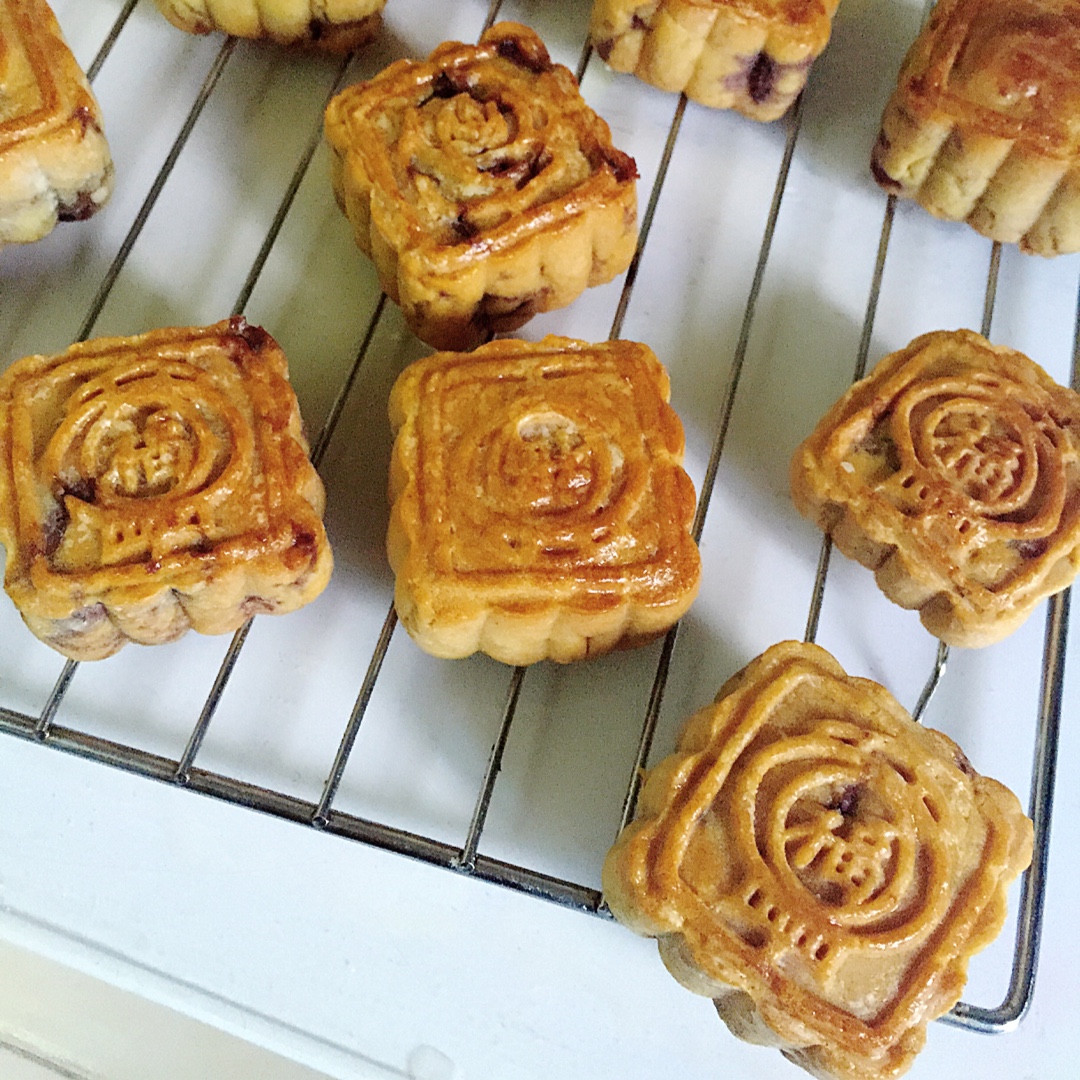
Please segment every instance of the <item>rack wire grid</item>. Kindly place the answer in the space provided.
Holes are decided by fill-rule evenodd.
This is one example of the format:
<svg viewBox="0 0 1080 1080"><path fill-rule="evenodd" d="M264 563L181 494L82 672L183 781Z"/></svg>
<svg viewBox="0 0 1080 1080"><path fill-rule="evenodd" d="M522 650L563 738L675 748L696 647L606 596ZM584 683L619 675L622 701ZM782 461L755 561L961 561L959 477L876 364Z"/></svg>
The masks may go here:
<svg viewBox="0 0 1080 1080"><path fill-rule="evenodd" d="M503 858L480 850L514 727L556 724L564 713L596 727L584 754L605 760L605 794L582 804L607 840L632 816L642 769L687 713L752 654L738 638L709 647L692 615L654 647L566 670L506 668L485 659L448 663L428 659L400 638L380 549L386 509L378 505L389 434L364 435L397 369L422 351L382 295L333 207L322 154L322 106L339 87L435 44L410 42L399 27L421 23L408 0L391 0L387 29L375 45L343 59L289 55L231 38L192 39L165 25L148 0L54 3L101 97L120 172L114 203L87 226L65 226L35 248L5 251L0 262L0 349L4 361L100 334L220 318L221 281L243 280L231 310L263 323L286 345L306 418L322 418L311 456L328 481L330 528L345 589L364 589L367 615L354 627L342 605L290 615L245 670L251 621L225 646L213 638L124 653L98 665L64 664L30 639L7 604L0 625L0 731L595 914L605 915L595 849L562 860L592 867L585 884L535 865L566 854L550 836L557 857ZM744 570L755 524L799 536L803 588L779 587L785 620L808 606L804 637L819 638L826 597L838 596L827 642L917 696L912 712L918 718L938 704L948 652L885 602L842 622L874 589L867 578L834 562L777 494L785 456L843 387L836 344L849 342L846 380L860 377L873 357L944 320L968 321L981 294L981 332L991 335L1001 294L1010 296L1000 329L1020 347L1038 325L1044 364L1077 384L1076 260L1036 261L897 205L869 183L864 157L891 78L923 15L916 6L873 4L836 24L833 43L790 117L767 128L692 105L606 71L583 44L588 5L475 0L433 17L429 33L472 40L497 18L513 18L536 27L638 159L644 208L638 251L624 279L577 302L581 317L542 316L528 334L553 330L593 338L606 310L610 337L623 335L632 312L634 334L668 347L676 407L688 421L688 463L700 496L693 534L703 545L706 591L714 596ZM962 677L942 712L980 723L995 670L1040 682L1032 701L1034 755L1030 792L1036 856L1022 883L1008 990L998 1008L959 1004L946 1019L972 1029L998 1032L1016 1024L1031 1002L1041 927L1069 609L1068 591L1050 601L1040 649L1028 629ZM394 799L377 796L385 817L342 808L343 786L374 697L387 680L395 687L397 719L430 713L407 737L441 751L456 692L491 740L463 837L391 823ZM683 201L712 208L698 256L723 248L723 281L703 272L708 288L685 327L660 282L640 283L652 243L695 255L688 235L672 230L670 212ZM738 409L772 411L765 437L778 447L768 468L733 470L735 486L762 483L766 515L740 515L714 497ZM844 329L826 337L827 372L807 338L828 323L797 292L809 280L826 296L834 273L854 281L864 310L831 312ZM228 736L208 767L203 746L228 710L282 730L263 780L243 779L244 757L267 750L257 730ZM288 762L292 713L312 708L339 732L330 765ZM543 805L550 815L566 774L585 787L566 742L542 766L554 789ZM884 329L879 311L897 216L908 236L898 255ZM812 202L813 182L834 185L856 209L849 217ZM365 464L341 449L359 441L374 459L358 496L340 478ZM184 190L199 173L196 191L233 187L246 192L230 207ZM338 692L320 697L330 667L356 694L344 710ZM185 259L185 243L196 231L212 237L202 263ZM850 113L836 113L828 95L866 87ZM312 767L323 777L318 798L297 794ZM138 107L115 121L108 106L127 95ZM529 786L528 762L518 768L510 802ZM717 602L729 620L741 593L734 587ZM732 168L706 180L695 174L719 158ZM1000 753L1001 771L1015 770L1015 741ZM182 728L187 733L181 752L158 752ZM777 288L769 289L777 243L783 245ZM299 683L317 704L300 706L289 688ZM381 782L360 768L353 789ZM776 352L789 356L787 369L769 372ZM609 793L614 774L623 776L615 808ZM184 712L193 693L203 700L196 714ZM373 577L357 585L358 563ZM808 580L808 550L819 551ZM282 686L268 673L283 666Z"/></svg>

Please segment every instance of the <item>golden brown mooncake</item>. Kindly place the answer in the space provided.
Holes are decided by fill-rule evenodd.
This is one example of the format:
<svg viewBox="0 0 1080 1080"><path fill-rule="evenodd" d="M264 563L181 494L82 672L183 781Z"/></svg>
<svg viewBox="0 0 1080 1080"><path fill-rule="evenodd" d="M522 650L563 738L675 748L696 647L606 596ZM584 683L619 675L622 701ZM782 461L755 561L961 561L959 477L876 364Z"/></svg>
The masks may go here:
<svg viewBox="0 0 1080 1080"><path fill-rule="evenodd" d="M55 16L44 0L0 0L0 244L33 242L47 235L58 221L82 220L92 215L107 201L113 185L113 167L99 109L85 76L64 41Z"/></svg>
<svg viewBox="0 0 1080 1080"><path fill-rule="evenodd" d="M771 121L783 116L805 85L812 62L823 51L830 37L832 17L840 0L594 0L589 38L603 60L617 71L630 73L663 90L685 93L689 98L709 107L735 110L757 121Z"/></svg>
<svg viewBox="0 0 1080 1080"><path fill-rule="evenodd" d="M334 52L345 52L368 42L378 30L386 0L154 0L160 11L174 25L189 32L201 34L217 31L246 38L269 39L284 45L308 45Z"/></svg>
<svg viewBox="0 0 1080 1080"><path fill-rule="evenodd" d="M905 608L917 608L927 629L949 645L982 647L1014 631L1041 599L1070 585L1080 565L1080 395L1055 383L1041 368L1016 350L993 345L971 330L928 333L887 357L838 401L795 453L791 467L791 488L796 508L831 536L841 552L871 569L885 595Z"/></svg>
<svg viewBox="0 0 1080 1080"><path fill-rule="evenodd" d="M990 239L1018 244L1022 250L1047 256L1080 250L1080 3L1075 0L940 0L902 65L895 90L886 107L871 162L874 175L886 191L915 200L936 217L965 222Z"/></svg>
<svg viewBox="0 0 1080 1080"><path fill-rule="evenodd" d="M642 935L655 936L671 974L694 992L711 997L732 1032L747 1041L774 1046L816 1076L848 1080L884 1080L903 1073L924 1044L926 1025L960 999L970 957L997 936L1006 914L1006 889L1032 858L1032 827L1015 796L997 781L979 776L950 738L916 724L878 683L848 676L829 654L815 645L785 642L769 649L721 687L715 702L688 719L675 753L648 772L634 821L623 831L604 863L605 898L615 917Z"/></svg>
<svg viewBox="0 0 1080 1080"><path fill-rule="evenodd" d="M152 645L176 639L190 628L209 634L233 631L254 614L292 611L315 598L328 582L333 560L322 523L324 489L311 463L283 352L268 334L236 317L207 328L158 330L132 338L106 338L78 344L55 356L31 356L16 362L0 378L0 539L7 551L5 586L30 629L43 641L73 660L91 660L111 655L129 641Z"/></svg>
<svg viewBox="0 0 1080 1080"><path fill-rule="evenodd" d="M469 353L438 353L413 363L398 377L390 397L390 422L396 434L390 476L389 560L396 576L395 605L403 625L423 649L442 658L460 658L481 651L509 664L528 664L544 659L567 662L642 643L667 630L688 609L698 589L701 562L689 529L696 501L692 483L681 467L684 439L681 423L669 404L668 374L647 346L622 340L595 345L550 335L539 343L500 339Z"/></svg>
<svg viewBox="0 0 1080 1080"><path fill-rule="evenodd" d="M534 314L568 305L587 287L607 282L627 268L637 244L635 161L613 146L607 124L585 104L571 71L552 62L540 38L526 26L500 22L485 33L478 46L449 42L438 47L426 61L399 60L370 81L347 88L332 100L326 112L326 136L332 152L334 192L354 229L358 246L374 260L384 292L400 306L408 323L421 339L439 349L467 350L494 333L516 330Z"/></svg>

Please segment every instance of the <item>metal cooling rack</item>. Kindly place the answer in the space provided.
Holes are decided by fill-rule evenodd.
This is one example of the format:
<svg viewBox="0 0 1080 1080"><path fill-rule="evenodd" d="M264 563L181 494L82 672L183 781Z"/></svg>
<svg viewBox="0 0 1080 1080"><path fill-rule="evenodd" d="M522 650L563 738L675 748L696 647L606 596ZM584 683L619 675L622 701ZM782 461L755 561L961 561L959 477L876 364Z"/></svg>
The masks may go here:
<svg viewBox="0 0 1080 1080"><path fill-rule="evenodd" d="M325 832L378 847L591 914L608 915L600 890L479 853L478 848L528 669L518 667L510 675L503 712L464 843L459 846L334 809L335 798L398 621L391 604L317 804L196 766L197 756L251 628L250 621L235 634L180 759L175 760L55 723L56 716L80 665L68 660L38 716L29 715L0 703L0 731L149 778L263 812ZM1023 879L1011 980L1001 1006L984 1009L961 1001L944 1020L972 1030L997 1033L1015 1026L1029 1007L1033 992L1042 920L1063 685L1070 591L1052 598L1047 617L1029 811L1034 823L1035 855ZM787 122L787 136L723 398L723 403L692 529L695 540L701 537L727 435L802 118L802 98ZM90 305L77 340L90 337L114 285L204 109L212 97L236 47L236 39L226 37L161 168ZM678 633L676 625L663 641L622 809L620 829L633 817L643 769L649 758ZM322 138L321 115L312 121L312 132L231 312L244 311ZM617 338L633 295L638 268L682 123L687 99L678 100L641 226L638 250L627 273L609 336ZM323 459L385 309L385 295L377 303L355 359L311 448L316 467ZM865 372L894 215L895 197L886 199L876 260L852 379ZM808 642L816 637L832 548L827 538L822 544L805 633ZM87 73L92 81L121 35L139 0L126 0ZM988 337L996 299L1001 250L995 243L988 268L982 331ZM949 649L943 645L913 714L919 720L945 672ZM1080 386L1080 300L1073 347L1073 387ZM331 94L345 81L353 58L345 56L337 71ZM591 49L584 46L576 73L580 81L591 61ZM497 19L503 0L491 0L484 30Z"/></svg>

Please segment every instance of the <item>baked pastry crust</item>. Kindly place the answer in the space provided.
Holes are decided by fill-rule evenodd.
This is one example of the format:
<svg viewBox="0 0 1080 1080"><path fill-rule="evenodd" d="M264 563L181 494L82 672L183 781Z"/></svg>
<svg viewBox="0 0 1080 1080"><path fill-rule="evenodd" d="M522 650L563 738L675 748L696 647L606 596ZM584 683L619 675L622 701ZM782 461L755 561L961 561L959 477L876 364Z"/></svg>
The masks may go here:
<svg viewBox="0 0 1080 1080"><path fill-rule="evenodd" d="M0 539L7 551L5 586L32 632L72 660L91 660L111 655L129 641L159 645L191 629L210 634L234 631L253 614L291 611L315 598L330 579L332 557L322 523L324 488L311 464L283 352L268 334L237 317L207 328L157 330L134 338L105 338L76 345L55 356L31 356L16 362L0 378Z"/></svg>
<svg viewBox="0 0 1080 1080"><path fill-rule="evenodd" d="M370 81L347 88L332 100L326 112L326 136L332 152L334 190L363 251L374 260L382 286L419 337L436 348L462 350L480 343L493 333L516 330L535 313L569 305L586 287L607 282L626 269L637 245L635 161L613 146L607 124L585 104L571 71L552 62L540 38L526 26L500 22L485 33L478 46L449 42L438 47L426 61L399 60Z"/></svg>
<svg viewBox="0 0 1080 1080"><path fill-rule="evenodd" d="M390 422L396 434L390 476L389 560L396 576L395 605L403 625L422 648L438 657L457 658L481 651L508 664L529 664L544 659L567 662L642 643L667 630L688 609L698 590L701 560L689 530L695 503L693 484L681 467L684 439L681 423L668 404L669 376L648 347L624 340L595 345L550 335L538 343L498 340L467 354L439 353L413 363L397 380L390 396Z"/></svg>
<svg viewBox="0 0 1080 1080"><path fill-rule="evenodd" d="M99 109L85 76L64 41L55 16L44 0L0 0L0 244L33 242L47 235L59 220L81 220L93 215L107 200L112 191L113 167Z"/></svg>
<svg viewBox="0 0 1080 1080"><path fill-rule="evenodd" d="M732 109L758 121L771 121L783 116L805 86L812 61L825 49L831 32L831 20L840 0L594 0L589 37L600 56L616 71L631 73L662 90L685 93L690 99L714 108Z"/></svg>
<svg viewBox="0 0 1080 1080"><path fill-rule="evenodd" d="M970 330L928 333L887 358L839 400L795 453L791 467L791 488L796 508L826 531L843 554L874 570L879 587L898 605L917 609L926 628L950 645L982 647L1015 631L1043 598L1070 585L1080 566L1080 394L1059 385L1022 353L989 342Z"/></svg>
<svg viewBox="0 0 1080 1080"><path fill-rule="evenodd" d="M1080 250L1080 4L1074 0L940 0L903 63L895 90L886 107L872 158L874 176L887 191L916 201L936 217L965 222L992 240L1018 244L1022 251L1048 256Z"/></svg>
<svg viewBox="0 0 1080 1080"><path fill-rule="evenodd" d="M245 38L272 40L283 45L308 45L332 52L345 52L371 41L378 30L386 0L154 0L160 11L173 25L192 33L202 34L218 31Z"/></svg>
<svg viewBox="0 0 1080 1080"><path fill-rule="evenodd" d="M997 936L1005 916L1007 886L1031 861L1032 827L1015 796L998 782L978 775L950 738L915 724L890 694L874 681L849 677L828 653L814 645L786 641L769 649L721 687L715 703L689 718L674 754L649 771L634 821L623 831L604 863L604 896L615 917L639 933L657 937L662 958L677 980L711 998L732 1032L748 1041L780 1047L788 1057L817 1076L851 1080L882 1080L904 1072L924 1043L926 1025L959 1000L970 957Z"/></svg>

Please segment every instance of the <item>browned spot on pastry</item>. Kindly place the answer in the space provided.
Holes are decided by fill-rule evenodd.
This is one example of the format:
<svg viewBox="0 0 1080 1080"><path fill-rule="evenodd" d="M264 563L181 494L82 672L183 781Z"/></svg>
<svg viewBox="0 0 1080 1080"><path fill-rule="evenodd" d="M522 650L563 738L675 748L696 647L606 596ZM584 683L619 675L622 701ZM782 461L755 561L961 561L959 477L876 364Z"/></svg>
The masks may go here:
<svg viewBox="0 0 1080 1080"><path fill-rule="evenodd" d="M747 87L749 95L756 104L761 104L770 98L773 93L780 70L780 65L764 51L757 55L750 68L747 79Z"/></svg>
<svg viewBox="0 0 1080 1080"><path fill-rule="evenodd" d="M498 54L519 66L538 74L553 70L549 54L539 39L530 40L509 36L502 38L498 43L497 48Z"/></svg>
<svg viewBox="0 0 1080 1080"><path fill-rule="evenodd" d="M635 13L631 22L631 29L639 31L644 31L649 29L650 25L639 13Z"/></svg>
<svg viewBox="0 0 1080 1080"><path fill-rule="evenodd" d="M598 54L605 62L609 60L613 47L615 43L614 39L608 38L596 43L594 46Z"/></svg>

